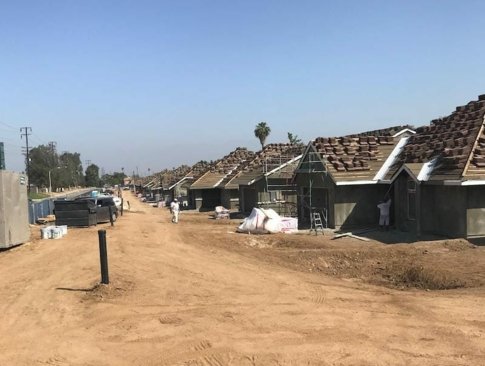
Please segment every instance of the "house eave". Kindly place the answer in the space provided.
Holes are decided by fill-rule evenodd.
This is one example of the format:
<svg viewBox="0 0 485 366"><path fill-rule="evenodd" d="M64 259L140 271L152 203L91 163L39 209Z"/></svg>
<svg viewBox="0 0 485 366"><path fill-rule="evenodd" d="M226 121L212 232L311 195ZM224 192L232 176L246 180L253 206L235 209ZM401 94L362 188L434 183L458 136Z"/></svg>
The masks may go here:
<svg viewBox="0 0 485 366"><path fill-rule="evenodd" d="M393 138L397 137L402 134L408 132L414 134L416 134L416 131L413 130L408 128L404 128L406 129L401 130L392 136Z"/></svg>
<svg viewBox="0 0 485 366"><path fill-rule="evenodd" d="M485 180L467 180L463 181L459 180L445 180L444 182L443 180L443 185L448 186L480 186L485 185Z"/></svg>
<svg viewBox="0 0 485 366"><path fill-rule="evenodd" d="M185 177L175 183L171 186L170 185L168 189L170 190L172 189L179 184L180 184L184 181L189 179L193 179L193 177Z"/></svg>
<svg viewBox="0 0 485 366"><path fill-rule="evenodd" d="M381 183L380 181L374 180L356 180L354 181L337 181L335 184L338 186L359 185L368 185Z"/></svg>
<svg viewBox="0 0 485 366"><path fill-rule="evenodd" d="M382 180L387 174L392 166L396 161L398 157L402 151L407 142L409 138L405 137L406 138L401 138L377 173L374 178L374 179L378 180Z"/></svg>

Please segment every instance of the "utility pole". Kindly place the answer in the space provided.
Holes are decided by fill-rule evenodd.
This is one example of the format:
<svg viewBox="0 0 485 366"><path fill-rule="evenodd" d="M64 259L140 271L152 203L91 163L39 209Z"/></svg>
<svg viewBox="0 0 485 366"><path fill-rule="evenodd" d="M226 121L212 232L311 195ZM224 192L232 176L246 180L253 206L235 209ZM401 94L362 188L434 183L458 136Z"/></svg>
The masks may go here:
<svg viewBox="0 0 485 366"><path fill-rule="evenodd" d="M90 166L91 164L91 160L87 159L86 161L85 159L86 168Z"/></svg>
<svg viewBox="0 0 485 366"><path fill-rule="evenodd" d="M2 142L0 142L0 170L4 170L6 169L5 164L5 158L4 147L4 143Z"/></svg>
<svg viewBox="0 0 485 366"><path fill-rule="evenodd" d="M137 194L136 193L135 177L135 172L133 169L132 177L133 189L133 193Z"/></svg>
<svg viewBox="0 0 485 366"><path fill-rule="evenodd" d="M51 159L52 159L49 165L50 165L50 168L53 169L59 165L59 160L57 156L57 142L53 141L48 142L48 144L51 155Z"/></svg>
<svg viewBox="0 0 485 366"><path fill-rule="evenodd" d="M50 149L52 154L54 155L56 152L57 142L53 141L50 141L48 144L48 145Z"/></svg>
<svg viewBox="0 0 485 366"><path fill-rule="evenodd" d="M30 164L29 151L29 147L28 136L30 136L32 131L32 127L23 127L19 129L21 133L21 138L25 137L26 143L26 170L28 183L27 188L29 194L30 192Z"/></svg>

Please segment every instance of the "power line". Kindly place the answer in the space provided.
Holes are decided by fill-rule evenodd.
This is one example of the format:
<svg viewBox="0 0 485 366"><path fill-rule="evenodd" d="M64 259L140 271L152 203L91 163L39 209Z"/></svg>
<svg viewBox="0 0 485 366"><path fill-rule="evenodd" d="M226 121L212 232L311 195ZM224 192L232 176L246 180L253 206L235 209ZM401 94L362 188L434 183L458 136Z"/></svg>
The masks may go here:
<svg viewBox="0 0 485 366"><path fill-rule="evenodd" d="M21 145L18 145L18 141L19 140L8 137L3 136L1 137L2 141L10 141L11 146L12 145L19 146Z"/></svg>
<svg viewBox="0 0 485 366"><path fill-rule="evenodd" d="M29 144L28 137L31 135L32 129L31 127L24 127L20 128L21 138L25 137L26 143L26 148L25 146L26 152L26 171L28 183L27 188L28 192L30 193L30 169L29 148Z"/></svg>
<svg viewBox="0 0 485 366"><path fill-rule="evenodd" d="M0 124L5 126L13 130L17 130L17 127L12 126L2 121L0 121Z"/></svg>

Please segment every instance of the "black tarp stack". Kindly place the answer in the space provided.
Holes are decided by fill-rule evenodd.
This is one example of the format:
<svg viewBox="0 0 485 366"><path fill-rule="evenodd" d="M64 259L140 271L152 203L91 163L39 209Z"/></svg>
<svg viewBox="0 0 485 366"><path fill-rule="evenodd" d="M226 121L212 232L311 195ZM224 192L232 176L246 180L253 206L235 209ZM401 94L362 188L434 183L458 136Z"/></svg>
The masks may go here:
<svg viewBox="0 0 485 366"><path fill-rule="evenodd" d="M96 207L93 202L86 200L81 200L79 201L54 201L54 211L56 218L56 225L79 226L89 226L97 224Z"/></svg>

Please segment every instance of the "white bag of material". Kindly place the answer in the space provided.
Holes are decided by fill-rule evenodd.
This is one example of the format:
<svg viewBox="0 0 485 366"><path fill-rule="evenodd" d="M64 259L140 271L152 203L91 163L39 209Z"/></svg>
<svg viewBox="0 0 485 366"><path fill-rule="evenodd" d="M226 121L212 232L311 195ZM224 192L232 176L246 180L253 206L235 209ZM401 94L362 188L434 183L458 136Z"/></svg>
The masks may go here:
<svg viewBox="0 0 485 366"><path fill-rule="evenodd" d="M249 217L245 219L243 223L238 227L237 231L241 232L258 234L267 233L277 233L282 231L281 217L272 209L265 209L253 208L253 209Z"/></svg>
<svg viewBox="0 0 485 366"><path fill-rule="evenodd" d="M253 208L253 209L249 217L246 218L241 225L237 229L238 232L247 233L251 233L258 234L267 233L267 230L265 228L265 224L266 216L261 209Z"/></svg>
<svg viewBox="0 0 485 366"><path fill-rule="evenodd" d="M281 218L273 209L262 209L262 210L266 217L264 228L270 233L276 233L281 232L282 229Z"/></svg>
<svg viewBox="0 0 485 366"><path fill-rule="evenodd" d="M297 218L287 217L281 217L282 231L282 232L287 233L294 233L298 232L298 220Z"/></svg>

